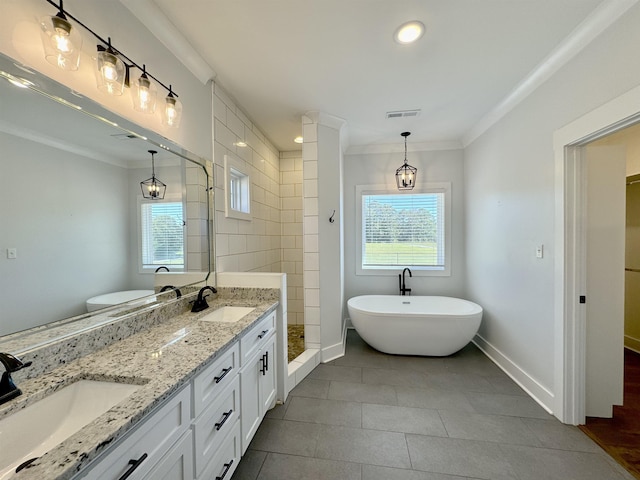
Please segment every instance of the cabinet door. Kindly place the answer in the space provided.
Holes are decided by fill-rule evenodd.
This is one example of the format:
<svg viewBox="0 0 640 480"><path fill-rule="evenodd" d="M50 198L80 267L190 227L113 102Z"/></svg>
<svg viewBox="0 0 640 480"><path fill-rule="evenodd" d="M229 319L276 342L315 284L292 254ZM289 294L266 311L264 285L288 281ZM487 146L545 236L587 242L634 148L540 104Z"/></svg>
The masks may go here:
<svg viewBox="0 0 640 480"><path fill-rule="evenodd" d="M241 405L241 415L240 420L241 424L242 450L242 455L245 452L261 421L261 400L259 395L260 369L262 363L261 351L258 354L251 358L244 367L240 370Z"/></svg>
<svg viewBox="0 0 640 480"><path fill-rule="evenodd" d="M194 476L193 451L193 446L192 431L187 431L183 436L156 465L143 480L193 480Z"/></svg>
<svg viewBox="0 0 640 480"><path fill-rule="evenodd" d="M275 356L275 346L276 338L273 334L265 346L262 352L262 364L259 373L259 391L261 403L261 417L265 415L267 411L274 406L276 397L276 379Z"/></svg>

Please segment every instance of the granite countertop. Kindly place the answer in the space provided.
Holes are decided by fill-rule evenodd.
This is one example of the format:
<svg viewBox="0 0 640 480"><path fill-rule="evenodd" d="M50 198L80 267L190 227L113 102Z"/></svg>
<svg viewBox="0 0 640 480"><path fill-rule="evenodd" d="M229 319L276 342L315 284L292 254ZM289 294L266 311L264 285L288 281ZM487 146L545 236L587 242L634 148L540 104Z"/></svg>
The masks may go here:
<svg viewBox="0 0 640 480"><path fill-rule="evenodd" d="M142 385L137 391L56 447L10 478L15 480L32 479L62 480L69 479L104 451L115 440L120 438L142 418L183 386L223 352L262 316L275 310L278 304L276 300L219 298L209 301L210 309L197 313L185 312L147 330L133 335L35 378L24 380L18 383L23 395L0 407L0 418L20 410L53 392L81 379L115 381ZM253 311L235 323L207 322L197 320L225 305L256 307Z"/></svg>

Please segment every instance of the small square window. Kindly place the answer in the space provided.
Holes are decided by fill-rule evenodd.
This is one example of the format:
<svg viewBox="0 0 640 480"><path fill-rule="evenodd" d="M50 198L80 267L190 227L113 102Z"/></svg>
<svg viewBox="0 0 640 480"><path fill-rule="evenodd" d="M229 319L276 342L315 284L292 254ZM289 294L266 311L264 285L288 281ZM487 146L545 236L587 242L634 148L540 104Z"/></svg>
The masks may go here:
<svg viewBox="0 0 640 480"><path fill-rule="evenodd" d="M182 271L185 265L184 246L184 211L182 202L166 198L162 201L147 201L140 198L139 208L140 244L140 262L141 272L156 268L161 265L170 266L172 270Z"/></svg>
<svg viewBox="0 0 640 480"><path fill-rule="evenodd" d="M250 192L251 184L249 174L243 171L245 168L241 161L225 154L225 217L246 220L251 220L250 203Z"/></svg>

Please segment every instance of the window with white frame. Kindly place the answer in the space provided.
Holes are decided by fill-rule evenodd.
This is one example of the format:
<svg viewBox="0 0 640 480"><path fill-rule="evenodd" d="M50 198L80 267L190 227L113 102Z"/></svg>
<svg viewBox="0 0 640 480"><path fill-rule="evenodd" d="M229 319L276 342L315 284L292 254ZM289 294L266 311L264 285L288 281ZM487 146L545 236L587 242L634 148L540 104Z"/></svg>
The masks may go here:
<svg viewBox="0 0 640 480"><path fill-rule="evenodd" d="M449 275L450 269L450 211L450 183L422 185L409 192L401 192L390 190L383 186L357 186L358 224L358 250L357 273L362 275L373 274L395 274L398 269L409 267L416 273L424 275Z"/></svg>
<svg viewBox="0 0 640 480"><path fill-rule="evenodd" d="M172 270L183 270L185 265L184 218L183 202L168 199L163 201L146 201L141 198L139 211L140 217L140 224L141 270L154 269L161 265L170 266Z"/></svg>
<svg viewBox="0 0 640 480"><path fill-rule="evenodd" d="M251 220L250 203L250 189L251 185L249 173L246 173L247 168L240 160L226 154L224 159L225 165L225 216L229 218L234 218L244 220Z"/></svg>

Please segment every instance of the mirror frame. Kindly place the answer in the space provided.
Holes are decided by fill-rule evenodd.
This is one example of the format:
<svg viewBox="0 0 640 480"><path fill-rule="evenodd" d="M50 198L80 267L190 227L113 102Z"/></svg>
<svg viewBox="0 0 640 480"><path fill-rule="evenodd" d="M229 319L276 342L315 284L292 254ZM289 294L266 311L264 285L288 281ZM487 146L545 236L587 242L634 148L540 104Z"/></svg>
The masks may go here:
<svg viewBox="0 0 640 480"><path fill-rule="evenodd" d="M180 288L203 284L216 285L215 264L215 236L212 212L214 212L214 175L213 162L197 155L187 150L159 134L136 124L107 109L93 100L83 96L45 75L29 68L0 52L0 81L19 82L36 93L76 111L93 118L126 135L132 135L146 142L151 146L164 150L201 167L206 178L207 205L206 231L208 239L207 263L208 271L190 272L194 274L201 273L203 277L194 283L175 285ZM19 331L0 336L0 351L8 351L17 354L73 336L96 327L116 322L136 309L140 309L140 302L145 299L153 300L159 293L95 311L53 321ZM153 303L153 307L163 305L164 302ZM33 338L33 342L29 344L29 337ZM169 290L167 297L174 294Z"/></svg>

